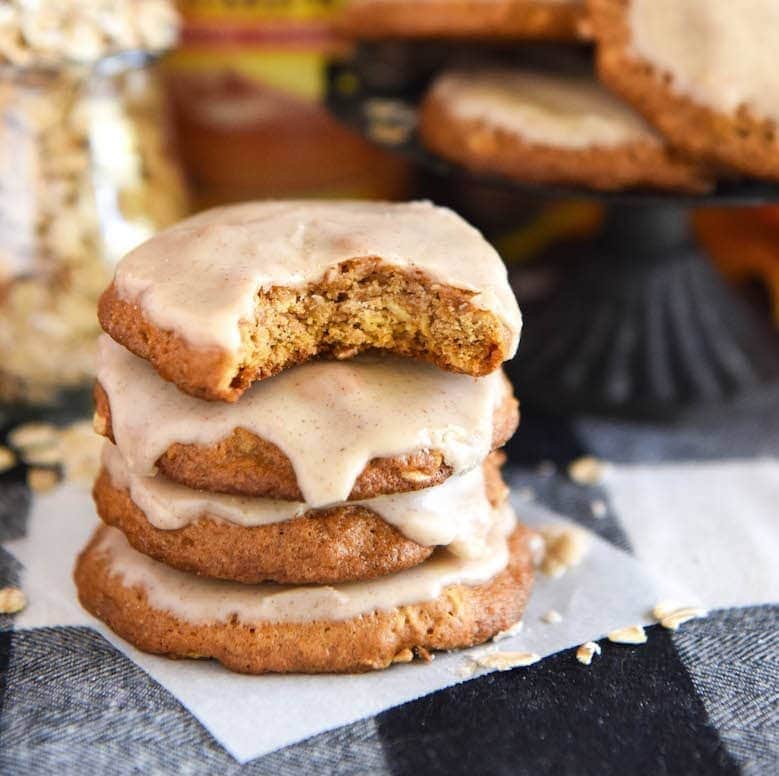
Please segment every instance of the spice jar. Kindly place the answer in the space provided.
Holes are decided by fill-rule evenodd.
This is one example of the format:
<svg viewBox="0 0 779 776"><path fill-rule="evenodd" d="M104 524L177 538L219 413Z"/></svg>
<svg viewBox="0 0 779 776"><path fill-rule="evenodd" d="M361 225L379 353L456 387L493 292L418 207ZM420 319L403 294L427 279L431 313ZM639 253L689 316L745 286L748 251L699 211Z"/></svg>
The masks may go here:
<svg viewBox="0 0 779 776"><path fill-rule="evenodd" d="M167 47L175 37L175 21L170 4L155 0L112 2L82 0L78 3L9 3L0 9L0 401L46 403L56 399L61 390L87 385L92 379L95 340L98 332L95 310L98 297L112 275L114 262L125 252L186 213L187 201L182 177L169 141L164 98L151 50Z"/></svg>

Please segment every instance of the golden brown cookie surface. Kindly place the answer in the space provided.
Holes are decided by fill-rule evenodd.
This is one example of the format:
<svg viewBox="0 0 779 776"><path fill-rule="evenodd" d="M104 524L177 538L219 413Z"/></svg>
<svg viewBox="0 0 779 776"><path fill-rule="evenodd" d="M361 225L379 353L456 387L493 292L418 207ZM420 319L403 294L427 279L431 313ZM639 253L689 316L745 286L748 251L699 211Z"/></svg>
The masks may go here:
<svg viewBox="0 0 779 776"><path fill-rule="evenodd" d="M320 584L369 579L394 573L418 565L430 556L434 549L411 540L365 505L341 505L329 509L311 510L294 519L248 527L204 515L199 519L180 528L169 530L156 527L133 501L128 490L113 483L110 474L103 468L94 486L93 493L99 515L106 524L119 528L138 551L178 569L208 576L255 584L268 580L284 583ZM503 453L493 453L483 467L487 497L494 508L506 502L507 489L500 475Z"/></svg>
<svg viewBox="0 0 779 776"><path fill-rule="evenodd" d="M142 586L126 586L122 577L112 572L111 558L99 551L102 527L78 559L74 575L81 604L121 636L144 651L176 657L215 658L234 671L257 674L271 672L353 672L384 668L397 661L409 661L414 651L453 649L482 643L521 618L532 584L532 564L528 541L530 532L520 525L509 538L510 559L507 567L487 582L472 586L457 584L447 586L435 600L384 610L379 610L350 619L334 621L282 622L189 622L169 610L154 608Z"/></svg>
<svg viewBox="0 0 779 776"><path fill-rule="evenodd" d="M454 71L438 77L423 102L420 115L419 139L432 151L471 170L511 178L524 183L586 186L594 189L613 190L641 186L703 192L711 187L711 178L702 166L678 155L639 116L590 78L573 78L505 69L466 73Z"/></svg>
<svg viewBox="0 0 779 776"><path fill-rule="evenodd" d="M541 0L438 0L431 2L416 0L351 0L344 10L342 26L346 34L363 39L398 38L489 38L571 40L580 36L580 25L587 14L583 0L548 2Z"/></svg>
<svg viewBox="0 0 779 776"><path fill-rule="evenodd" d="M157 461L157 467L169 479L189 487L214 492L297 501L304 501L292 463L275 444L239 427L227 438L213 445L172 444ZM364 500L383 494L406 492L434 486L443 482L453 473L440 451L422 449L403 455L372 459L357 478L349 500ZM496 408L493 421L493 450L501 447L513 436L519 422L518 404L506 379L506 397ZM101 434L114 441L109 398L98 382L94 389L95 407L95 426Z"/></svg>
<svg viewBox="0 0 779 776"><path fill-rule="evenodd" d="M631 0L589 0L593 36L597 42L596 56L599 75L607 85L629 102L665 135L673 145L688 154L712 164L726 166L762 178L779 179L779 137L776 132L776 122L744 104L725 111L675 87L675 75L653 61L636 54L630 18ZM679 35L685 36L691 49L717 56L734 48L726 31L729 25L726 16L719 12L726 6L719 2L711 24L701 23L707 4L698 2L695 9L678 2L675 8L656 9L668 19L675 15L674 25ZM727 83L730 74L724 71L721 81L704 68L706 82L725 93L731 93L740 87ZM727 3L732 14L746 15L737 3ZM768 39L755 38L754 47L765 45ZM737 46L738 56L745 53L744 47ZM655 11L647 6L647 13ZM772 3L767 0L766 10Z"/></svg>

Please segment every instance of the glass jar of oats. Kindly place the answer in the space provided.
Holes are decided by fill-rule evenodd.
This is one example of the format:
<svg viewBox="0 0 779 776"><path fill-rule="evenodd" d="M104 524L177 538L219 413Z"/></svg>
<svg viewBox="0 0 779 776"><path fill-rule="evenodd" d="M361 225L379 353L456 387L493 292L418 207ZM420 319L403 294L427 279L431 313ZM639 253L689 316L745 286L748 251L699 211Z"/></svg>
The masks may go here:
<svg viewBox="0 0 779 776"><path fill-rule="evenodd" d="M91 383L97 326L96 301L111 277L114 264L122 254L186 213L187 201L183 179L170 142L164 96L155 65L156 54L175 41L175 16L165 0L79 0L78 4L40 1L36 3L13 2L0 7L0 403L51 403L65 390L83 387Z"/></svg>

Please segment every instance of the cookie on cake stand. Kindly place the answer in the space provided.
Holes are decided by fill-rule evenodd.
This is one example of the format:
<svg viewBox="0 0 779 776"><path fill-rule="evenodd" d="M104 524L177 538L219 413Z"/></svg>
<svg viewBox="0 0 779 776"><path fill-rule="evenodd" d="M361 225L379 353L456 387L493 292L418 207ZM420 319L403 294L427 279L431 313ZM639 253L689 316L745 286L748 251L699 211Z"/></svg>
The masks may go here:
<svg viewBox="0 0 779 776"><path fill-rule="evenodd" d="M779 4L772 0L754 0L746 4L725 0L589 0L598 72L604 82L638 110L676 146L693 156L759 178L779 181L779 99L779 70L776 66L776 51L779 46Z"/></svg>
<svg viewBox="0 0 779 776"><path fill-rule="evenodd" d="M434 79L420 107L418 135L422 144L433 152L475 172L503 176L527 184L577 185L611 191L643 186L680 191L703 192L713 187L713 179L705 166L676 153L631 107L618 99L590 75L553 74L523 68L497 67L446 70Z"/></svg>

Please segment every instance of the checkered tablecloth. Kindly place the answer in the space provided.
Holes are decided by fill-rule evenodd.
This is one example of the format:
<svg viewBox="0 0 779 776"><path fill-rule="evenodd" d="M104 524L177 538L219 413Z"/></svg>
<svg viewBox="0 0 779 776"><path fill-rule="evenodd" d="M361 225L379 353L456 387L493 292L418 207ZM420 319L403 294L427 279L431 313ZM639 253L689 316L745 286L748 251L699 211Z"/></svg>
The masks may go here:
<svg viewBox="0 0 779 776"><path fill-rule="evenodd" d="M529 668L479 677L265 756L240 766L177 700L93 630L81 626L15 630L11 617L4 618L0 639L0 772L4 774L71 773L282 774L303 773L481 774L728 773L773 774L779 772L779 606L770 567L779 535L779 396L750 412L720 414L694 425L663 427L591 419L559 420L526 413L511 450L510 480L556 511L579 522L621 548L655 563L660 573L682 573L686 584L713 590L727 606L674 632L653 627L647 644L630 648L602 642L603 656L586 669L568 651L556 654ZM0 523L3 542L24 535L31 497L18 470L0 481ZM615 463L615 476L595 487L576 484L565 475L566 463L586 453ZM19 562L5 549L0 554L0 583L17 584L22 573ZM607 510L601 518L593 515L593 500L604 500ZM754 552L755 564L743 563L744 552Z"/></svg>

